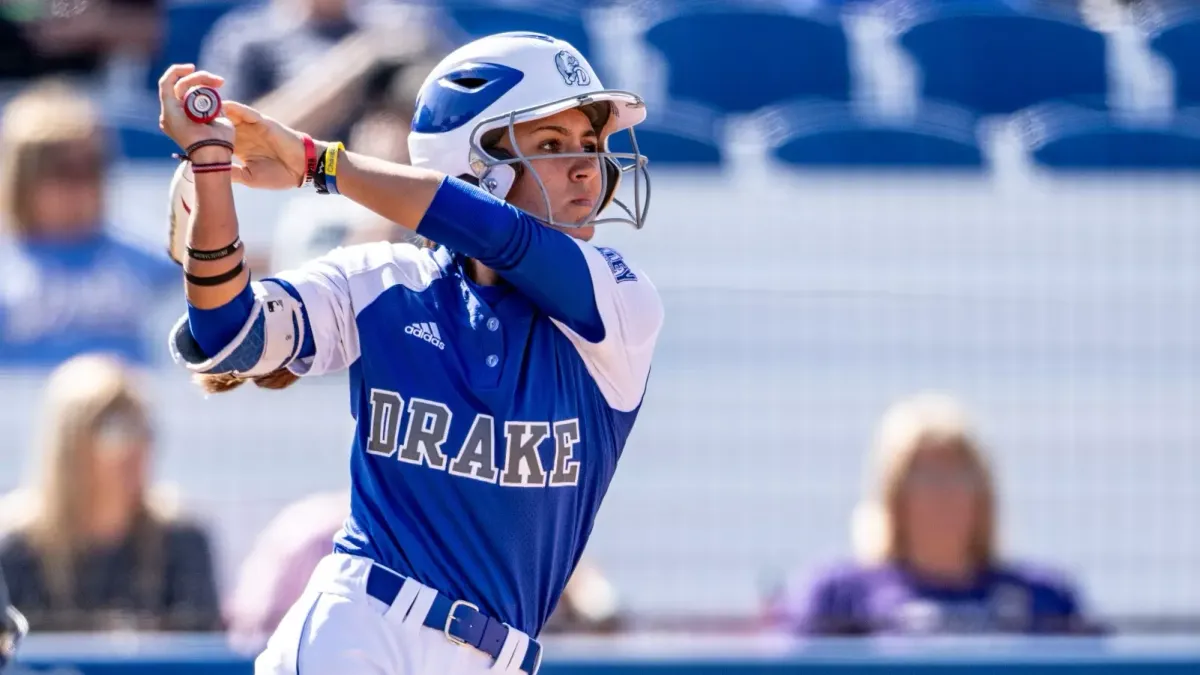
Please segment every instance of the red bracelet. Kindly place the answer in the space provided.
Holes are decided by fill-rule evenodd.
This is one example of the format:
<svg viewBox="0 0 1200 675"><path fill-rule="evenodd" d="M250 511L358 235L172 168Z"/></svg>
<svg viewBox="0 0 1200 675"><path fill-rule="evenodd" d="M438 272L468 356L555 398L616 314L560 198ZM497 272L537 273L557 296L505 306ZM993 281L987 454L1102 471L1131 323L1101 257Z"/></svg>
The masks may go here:
<svg viewBox="0 0 1200 675"><path fill-rule="evenodd" d="M315 143L309 134L302 134L302 139L304 144L305 150L306 171L298 187L303 187L311 183L315 173L317 162L317 155Z"/></svg>
<svg viewBox="0 0 1200 675"><path fill-rule="evenodd" d="M224 172L231 171L232 163L212 163L210 164L192 164L192 170L193 174Z"/></svg>

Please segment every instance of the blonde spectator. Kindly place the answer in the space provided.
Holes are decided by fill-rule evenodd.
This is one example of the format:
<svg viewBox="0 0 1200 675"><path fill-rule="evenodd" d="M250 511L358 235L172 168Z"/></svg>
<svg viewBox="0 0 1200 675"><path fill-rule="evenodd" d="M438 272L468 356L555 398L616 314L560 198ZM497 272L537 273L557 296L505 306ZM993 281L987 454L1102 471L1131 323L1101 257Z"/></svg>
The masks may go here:
<svg viewBox="0 0 1200 675"><path fill-rule="evenodd" d="M168 288L178 288L178 270L163 252L153 253L117 238L104 221L104 199L109 149L90 102L62 82L44 82L26 90L5 107L0 135L4 150L0 162L0 366L53 366L79 353L107 350L135 362L149 358L144 328L147 307Z"/></svg>
<svg viewBox="0 0 1200 675"><path fill-rule="evenodd" d="M13 604L22 610L34 631L151 630L216 630L220 624L209 543L204 531L177 518L165 502L152 497L147 487L152 437L146 406L129 371L119 362L108 357L87 355L70 360L52 374L46 389L38 481L30 488L8 496L1 508L10 521L0 548L0 566L9 583Z"/></svg>
<svg viewBox="0 0 1200 675"><path fill-rule="evenodd" d="M986 455L963 408L950 397L925 393L898 403L883 416L873 456L867 497L855 512L852 530L860 560L824 572L813 585L806 579L793 580L773 602L772 616L793 630L813 634L1010 632L1029 633L1066 633L1086 631L1075 590L1061 576L1002 561L996 545L996 491Z"/></svg>

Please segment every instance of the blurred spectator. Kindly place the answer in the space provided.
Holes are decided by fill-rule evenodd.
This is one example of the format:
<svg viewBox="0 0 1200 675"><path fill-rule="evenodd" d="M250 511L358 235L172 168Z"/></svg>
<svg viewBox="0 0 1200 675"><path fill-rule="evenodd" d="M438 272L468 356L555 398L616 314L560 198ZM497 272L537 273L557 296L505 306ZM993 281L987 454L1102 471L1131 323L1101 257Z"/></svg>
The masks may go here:
<svg viewBox="0 0 1200 675"><path fill-rule="evenodd" d="M291 606L301 595L318 562L333 551L333 539L349 513L349 491L335 491L308 496L285 507L259 535L251 552L242 564L237 584L226 605L225 615L231 644L237 650L251 653L261 649ZM569 581L557 609L543 629L549 633L606 633L618 630L622 622L617 610L617 598L612 585L593 564L582 561Z"/></svg>
<svg viewBox="0 0 1200 675"><path fill-rule="evenodd" d="M110 357L85 355L65 363L50 376L46 391L39 485L8 496L0 508L8 522L0 550L0 565L10 584L13 602L28 618L33 631L164 630L203 631L220 629L220 619L208 537L200 528L176 518L168 504L151 496L147 488L152 436L145 404L128 370Z"/></svg>
<svg viewBox="0 0 1200 675"><path fill-rule="evenodd" d="M623 628L624 622L619 610L618 598L614 587L595 564L584 558L577 566L567 584L557 606L544 627L543 634L608 634L618 632Z"/></svg>
<svg viewBox="0 0 1200 675"><path fill-rule="evenodd" d="M199 65L226 78L222 93L230 99L252 102L260 111L317 137L348 138L353 123L364 115L368 100L379 93L372 91L396 69L445 49L428 9L399 3L349 0L269 0L232 11L218 22L205 41Z"/></svg>
<svg viewBox="0 0 1200 675"><path fill-rule="evenodd" d="M162 253L153 253L122 241L109 232L104 223L104 198L109 150L90 103L61 82L45 82L22 93L5 108L0 136L6 149L0 161L0 205L4 209L0 235L0 365L51 366L82 352L107 350L137 363L148 359L144 330L148 308L165 289L181 284L179 269Z"/></svg>
<svg viewBox="0 0 1200 675"><path fill-rule="evenodd" d="M805 580L790 584L776 601L771 614L794 630L819 635L890 633L958 633L975 632L1070 633L1087 631L1075 590L1060 576L1001 561L996 550L996 504L990 468L963 410L950 398L923 394L896 404L882 419L875 451L871 493L855 514L854 534L863 562L829 570L811 585Z"/></svg>
<svg viewBox="0 0 1200 675"><path fill-rule="evenodd" d="M300 597L317 563L333 551L333 540L350 511L349 491L337 491L309 496L287 506L275 517L259 535L252 550L242 565L236 587L226 606L226 619L232 644L237 649L252 653L262 648L292 604Z"/></svg>
<svg viewBox="0 0 1200 675"><path fill-rule="evenodd" d="M0 4L0 79L24 79L53 74L89 76L98 75L111 56L118 55L146 62L159 47L163 20L161 0L9 0Z"/></svg>
<svg viewBox="0 0 1200 675"><path fill-rule="evenodd" d="M412 230L392 223L350 200L331 200L308 190L291 196L283 209L275 229L275 240L271 253L271 270L292 269L337 247L376 241L417 241L417 237ZM420 62L410 66L389 68L380 72L368 89L363 115L351 128L347 144L350 149L398 162L409 163L407 139L419 87L432 66Z"/></svg>

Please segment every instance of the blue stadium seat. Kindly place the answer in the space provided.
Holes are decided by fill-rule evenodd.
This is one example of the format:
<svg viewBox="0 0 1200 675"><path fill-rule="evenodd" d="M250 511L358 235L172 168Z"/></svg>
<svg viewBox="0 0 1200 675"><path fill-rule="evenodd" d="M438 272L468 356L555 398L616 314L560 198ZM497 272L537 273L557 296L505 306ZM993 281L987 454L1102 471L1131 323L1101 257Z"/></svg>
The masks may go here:
<svg viewBox="0 0 1200 675"><path fill-rule="evenodd" d="M162 48L151 64L148 74L148 85L151 90L156 89L158 79L166 68L173 63L197 63L203 41L214 24L229 10L249 4L242 0L170 0L166 7L166 22Z"/></svg>
<svg viewBox="0 0 1200 675"><path fill-rule="evenodd" d="M923 97L970 108L981 114L1008 114L1048 100L1102 99L1107 86L1105 37L1066 13L1049 13L1031 9L1035 5L981 0L927 1L906 4L908 10L893 17L902 47L912 56L921 72Z"/></svg>
<svg viewBox="0 0 1200 675"><path fill-rule="evenodd" d="M446 0L442 4L442 9L451 23L448 31L451 44L455 47L475 39L500 32L525 31L545 34L567 41L573 45L590 61L603 80L600 64L595 63L591 40L582 19L582 13L589 4L578 0L560 0L556 2L512 2L500 3L484 0Z"/></svg>
<svg viewBox="0 0 1200 675"><path fill-rule="evenodd" d="M1176 103L1181 106L1200 104L1200 8L1189 7L1180 9L1169 14L1150 39L1150 46L1170 62L1174 71Z"/></svg>
<svg viewBox="0 0 1200 675"><path fill-rule="evenodd" d="M1071 106L1055 105L1041 105L1022 112L1017 118L1034 161L1045 168L1060 171L1200 171L1200 117L1180 113L1166 123L1138 124L1115 119L1109 113Z"/></svg>
<svg viewBox="0 0 1200 675"><path fill-rule="evenodd" d="M169 160L172 154L180 151L179 147L168 137L156 127L141 125L125 125L119 123L111 128L115 134L122 158L130 160Z"/></svg>
<svg viewBox="0 0 1200 675"><path fill-rule="evenodd" d="M984 170L984 157L976 138L976 117L966 110L933 104L927 106L911 119L904 122L866 119L855 113L844 103L798 103L766 109L759 121L767 129L771 155L776 159L789 165L806 168L869 169L917 168L931 170L977 172Z"/></svg>
<svg viewBox="0 0 1200 675"><path fill-rule="evenodd" d="M639 151L648 157L653 166L669 165L674 166L703 166L716 167L723 162L723 152L721 142L723 135L723 120L716 112L696 105L680 103L667 103L651 106L646 121L635 128ZM628 134L616 133L610 137L610 150L617 152L632 152Z"/></svg>
<svg viewBox="0 0 1200 675"><path fill-rule="evenodd" d="M778 10L765 9L762 3L749 7L734 1L684 0L650 4L643 14L648 26L644 41L663 55L667 63L667 94L674 99L696 101L725 112L746 113L784 100L807 96L844 100L850 97L850 72L846 38L835 7L818 5L808 15L788 11L781 2Z"/></svg>

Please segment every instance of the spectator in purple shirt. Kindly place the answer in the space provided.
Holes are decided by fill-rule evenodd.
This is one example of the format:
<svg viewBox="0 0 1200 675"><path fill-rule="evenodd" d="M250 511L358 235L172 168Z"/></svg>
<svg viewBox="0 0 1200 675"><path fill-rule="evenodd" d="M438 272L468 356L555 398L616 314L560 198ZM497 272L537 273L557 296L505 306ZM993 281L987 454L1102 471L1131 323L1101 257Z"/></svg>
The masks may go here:
<svg viewBox="0 0 1200 675"><path fill-rule="evenodd" d="M872 493L855 514L853 530L862 562L833 567L816 578L791 580L770 606L771 618L794 631L812 635L1003 633L1075 633L1090 630L1082 617L1077 592L1063 576L1000 560L995 545L996 513L995 489L987 461L963 410L951 398L923 394L896 404L883 418L876 443Z"/></svg>

